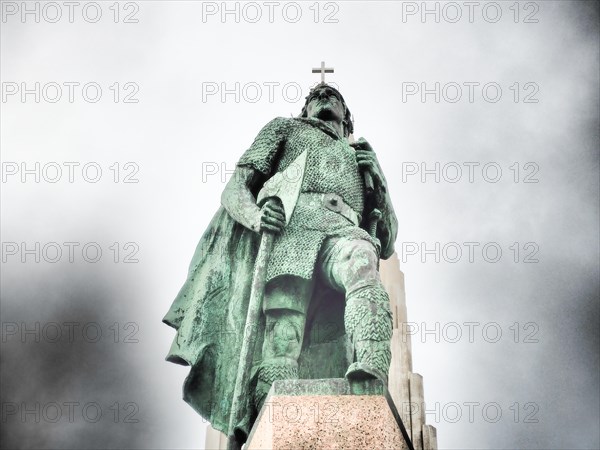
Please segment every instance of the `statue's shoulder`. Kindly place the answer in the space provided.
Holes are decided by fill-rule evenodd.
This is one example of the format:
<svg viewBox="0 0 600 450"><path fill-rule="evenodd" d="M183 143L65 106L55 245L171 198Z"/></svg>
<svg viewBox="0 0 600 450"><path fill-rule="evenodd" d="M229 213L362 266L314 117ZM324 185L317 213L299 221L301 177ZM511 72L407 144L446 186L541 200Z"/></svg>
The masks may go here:
<svg viewBox="0 0 600 450"><path fill-rule="evenodd" d="M306 128L308 125L304 119L292 117L276 117L266 124L260 131L258 137L258 141L266 139L270 141L285 141L296 133L299 129Z"/></svg>
<svg viewBox="0 0 600 450"><path fill-rule="evenodd" d="M275 140L279 140L287 136L291 118L280 117L276 117L264 125L259 132L257 137L257 141L269 140L269 142Z"/></svg>
<svg viewBox="0 0 600 450"><path fill-rule="evenodd" d="M289 130L304 127L310 126L309 120L305 118L291 117L276 117L266 124L264 128L282 130Z"/></svg>
<svg viewBox="0 0 600 450"><path fill-rule="evenodd" d="M279 131L284 130L288 128L293 125L294 118L277 117L268 122L264 127L264 129L276 130Z"/></svg>

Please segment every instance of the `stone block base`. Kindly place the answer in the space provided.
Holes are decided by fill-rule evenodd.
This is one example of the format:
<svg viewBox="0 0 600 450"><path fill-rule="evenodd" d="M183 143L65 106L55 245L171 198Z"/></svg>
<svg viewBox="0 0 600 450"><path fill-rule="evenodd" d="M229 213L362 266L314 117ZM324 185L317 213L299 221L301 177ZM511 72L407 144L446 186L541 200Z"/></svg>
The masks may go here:
<svg viewBox="0 0 600 450"><path fill-rule="evenodd" d="M345 449L354 448L401 449L412 449L412 445L386 388L380 380L373 380L363 384L351 385L344 379L325 379L321 380L291 380L275 381L248 439L245 449Z"/></svg>

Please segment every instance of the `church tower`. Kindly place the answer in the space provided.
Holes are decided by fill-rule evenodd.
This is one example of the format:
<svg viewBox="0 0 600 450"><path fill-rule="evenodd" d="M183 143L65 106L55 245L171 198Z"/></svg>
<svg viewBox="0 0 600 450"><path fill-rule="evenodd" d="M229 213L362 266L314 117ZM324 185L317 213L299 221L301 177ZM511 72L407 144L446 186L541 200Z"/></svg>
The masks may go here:
<svg viewBox="0 0 600 450"><path fill-rule="evenodd" d="M381 279L389 296L393 315L393 334L391 343L392 357L389 374L388 388L405 426L410 435L415 450L437 450L437 433L435 427L425 424L425 409L423 383L423 377L419 374L413 372L412 361L411 336L407 332L407 311L405 290L404 275L400 269L398 256L395 252L388 260L382 260L380 264L380 273Z"/></svg>

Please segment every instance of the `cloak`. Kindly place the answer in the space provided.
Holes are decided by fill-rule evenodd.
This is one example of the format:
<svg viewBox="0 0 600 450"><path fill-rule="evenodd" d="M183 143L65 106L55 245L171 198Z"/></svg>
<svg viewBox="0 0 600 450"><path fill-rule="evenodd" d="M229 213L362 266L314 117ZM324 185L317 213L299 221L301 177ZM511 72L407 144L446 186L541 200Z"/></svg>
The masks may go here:
<svg viewBox="0 0 600 450"><path fill-rule="evenodd" d="M236 413L236 433L244 442L257 415L251 400L256 381L254 376L260 363L264 333L264 318L251 328L245 326L255 261L261 237L233 220L222 206L215 215L200 240L190 264L187 279L162 322L178 330L166 359L174 363L191 366L183 387L183 399L218 430L228 435L229 416L239 361L243 333L258 333L250 378L246 383L245 403ZM316 289L308 309L304 342L299 362L299 378L342 378L350 362L351 352L343 325L344 298L342 294L333 290L316 280Z"/></svg>

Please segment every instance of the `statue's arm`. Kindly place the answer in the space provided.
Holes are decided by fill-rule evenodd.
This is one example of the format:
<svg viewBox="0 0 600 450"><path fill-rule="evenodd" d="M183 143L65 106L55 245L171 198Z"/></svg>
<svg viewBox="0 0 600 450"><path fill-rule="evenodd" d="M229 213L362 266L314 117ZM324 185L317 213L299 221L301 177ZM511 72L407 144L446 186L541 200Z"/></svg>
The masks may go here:
<svg viewBox="0 0 600 450"><path fill-rule="evenodd" d="M258 185L259 181L270 175L277 153L283 144L284 132L288 120L284 118L276 118L263 127L248 150L242 155L232 176L221 195L221 204L233 219L247 228L256 232L266 230L277 232L283 228L285 221L282 207L276 203L268 202L260 209L251 190Z"/></svg>
<svg viewBox="0 0 600 450"><path fill-rule="evenodd" d="M277 203L268 202L261 208L256 204L256 200L250 189L251 186L255 185L256 181L261 174L256 170L250 167L238 166L226 186L221 197L221 204L235 221L252 231L259 232L266 230L276 233L280 231L285 225L285 219L283 208Z"/></svg>
<svg viewBox="0 0 600 450"><path fill-rule="evenodd" d="M258 232L260 228L260 220L261 214L260 209L256 204L256 200L249 188L259 175L257 171L249 167L242 167L238 166L231 177L224 190L221 197L221 204L235 221L241 224L248 229Z"/></svg>
<svg viewBox="0 0 600 450"><path fill-rule="evenodd" d="M375 208L379 209L382 213L382 217L378 225L376 234L381 244L381 259L388 259L394 252L394 246L397 235L398 227L398 223L389 194L388 185L376 155L371 146L364 138L360 138L350 146L355 147L357 162L361 169L369 172L372 176L374 183Z"/></svg>

